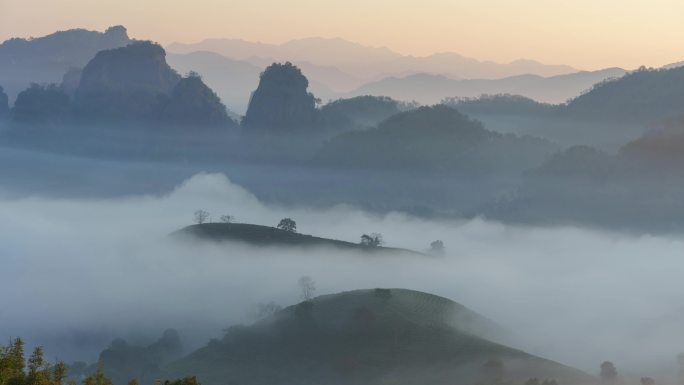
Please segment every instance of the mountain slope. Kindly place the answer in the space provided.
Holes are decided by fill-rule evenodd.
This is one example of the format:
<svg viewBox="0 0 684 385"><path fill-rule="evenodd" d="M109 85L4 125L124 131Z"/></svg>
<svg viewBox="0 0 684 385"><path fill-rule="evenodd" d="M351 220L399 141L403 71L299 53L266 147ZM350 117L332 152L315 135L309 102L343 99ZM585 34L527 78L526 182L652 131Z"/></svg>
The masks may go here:
<svg viewBox="0 0 684 385"><path fill-rule="evenodd" d="M378 127L362 131L352 131L337 136L320 150L315 163L337 167L370 170L394 170L409 173L444 175L464 175L479 176L504 174L509 173L516 174L538 165L557 150L554 145L541 139L500 134L485 129L480 122L473 120L450 107L440 105L432 107L423 107L395 115L380 123Z"/></svg>
<svg viewBox="0 0 684 385"><path fill-rule="evenodd" d="M205 385L232 384L430 384L476 383L482 381L509 381L522 382L531 377L554 378L567 385L589 382L591 378L582 372L487 340L484 336L501 331L494 323L458 304L442 297L404 289L374 289L353 291L319 297L287 308L250 326L230 328L222 340L214 340L207 346L168 366L164 373L173 377L193 373Z"/></svg>
<svg viewBox="0 0 684 385"><path fill-rule="evenodd" d="M563 115L577 119L591 120L609 122L639 123L644 124L667 119L682 113L684 104L684 67L676 67L669 69L642 69L632 72L618 79L603 82L593 87L590 91L571 100L563 110Z"/></svg>

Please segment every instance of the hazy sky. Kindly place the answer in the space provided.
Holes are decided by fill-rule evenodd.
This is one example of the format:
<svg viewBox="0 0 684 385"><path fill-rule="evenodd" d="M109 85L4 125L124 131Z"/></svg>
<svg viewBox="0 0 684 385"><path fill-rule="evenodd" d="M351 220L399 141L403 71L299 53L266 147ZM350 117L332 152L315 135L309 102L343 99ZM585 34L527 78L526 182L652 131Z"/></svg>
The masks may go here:
<svg viewBox="0 0 684 385"><path fill-rule="evenodd" d="M110 25L124 24L136 38L147 38L166 44L174 41L191 42L210 37L226 37L273 42L310 36L341 37L369 45L384 46L405 54L423 55L436 52L451 51L478 58L502 62L523 58L535 59L548 63L562 63L588 69L611 66L633 68L640 65L657 66L684 59L684 49L680 43L684 37L684 1L677 0L472 0L120 0L0 0L0 38L38 36L60 29L79 27L102 30Z"/></svg>

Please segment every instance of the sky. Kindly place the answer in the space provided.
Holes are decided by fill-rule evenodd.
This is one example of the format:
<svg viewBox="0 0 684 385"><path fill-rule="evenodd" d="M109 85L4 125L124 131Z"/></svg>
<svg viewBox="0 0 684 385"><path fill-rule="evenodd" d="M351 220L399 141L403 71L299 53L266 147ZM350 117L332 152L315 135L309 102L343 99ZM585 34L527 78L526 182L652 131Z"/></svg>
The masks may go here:
<svg viewBox="0 0 684 385"><path fill-rule="evenodd" d="M371 46L385 46L404 54L425 55L437 52L455 52L480 59L507 62L521 58L534 59L551 64L566 64L585 69L594 69L612 66L635 68L641 65L658 66L684 59L684 48L679 44L684 38L684 24L680 22L684 11L684 2L677 0L491 0L464 1L458 0L142 0L0 0L0 38L39 36L58 30L79 27L102 30L111 25L124 24L134 37L150 39L166 44L176 41L193 42L206 38L238 38L276 43L291 39L315 36L344 38Z"/></svg>

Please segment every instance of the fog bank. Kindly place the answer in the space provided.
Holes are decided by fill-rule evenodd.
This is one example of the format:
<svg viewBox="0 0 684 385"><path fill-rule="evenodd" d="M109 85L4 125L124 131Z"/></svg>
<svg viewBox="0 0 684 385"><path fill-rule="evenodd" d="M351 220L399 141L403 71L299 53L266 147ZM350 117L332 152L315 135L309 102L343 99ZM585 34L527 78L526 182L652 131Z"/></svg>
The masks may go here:
<svg viewBox="0 0 684 385"><path fill-rule="evenodd" d="M163 196L136 196L112 199L61 199L38 197L0 198L0 266L0 340L22 335L28 342L46 345L48 358L95 360L97 354L114 336L142 342L158 337L165 328L178 328L188 348L198 347L212 337L219 337L223 328L238 322L250 322L256 304L273 301L285 306L300 301L296 282L301 275L311 275L317 283L317 294L372 287L398 287L426 291L453 299L501 324L512 332L515 347L593 372L604 359L614 361L621 372L631 370L640 375L654 375L655 370L674 369L676 354L684 350L684 336L679 331L684 320L682 272L684 244L681 239L662 236L635 237L577 228L536 228L508 226L480 219L466 222L423 220L396 213L380 216L343 206L326 209L275 206L262 203L249 192L218 174L199 174ZM215 220L228 213L239 222L274 225L285 216L296 219L299 232L357 242L361 233L380 232L389 246L423 250L436 238L444 241L448 255L439 258L371 257L325 249L313 250L258 248L237 244L187 244L169 239L168 234L192 222L192 213L199 208L209 211Z"/></svg>

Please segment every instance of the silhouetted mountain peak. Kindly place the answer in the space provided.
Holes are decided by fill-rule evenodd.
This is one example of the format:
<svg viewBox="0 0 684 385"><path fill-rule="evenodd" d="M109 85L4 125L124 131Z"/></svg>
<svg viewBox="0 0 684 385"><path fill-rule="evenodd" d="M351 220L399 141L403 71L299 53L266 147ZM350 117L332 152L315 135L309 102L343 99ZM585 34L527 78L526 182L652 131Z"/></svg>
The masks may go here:
<svg viewBox="0 0 684 385"><path fill-rule="evenodd" d="M268 130L272 132L283 131L294 131L310 129L318 122L318 114L315 97L307 90L309 83L299 68L289 62L283 64L275 63L268 67L261 75L259 85L253 94L246 114L243 123L246 128Z"/></svg>
<svg viewBox="0 0 684 385"><path fill-rule="evenodd" d="M165 58L166 54L162 47L155 43L143 41L130 44L124 47L101 51L86 65L82 72L79 87L76 94L76 105L78 110L82 115L102 117L129 118L137 118L148 117L158 114L164 100L163 96L168 96L181 78L166 62Z"/></svg>

